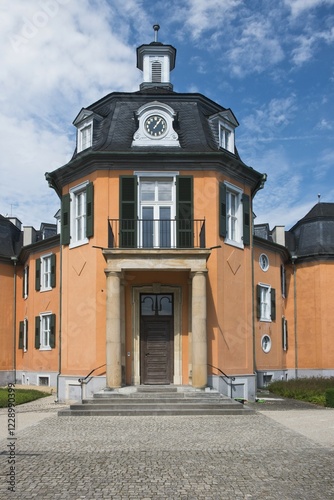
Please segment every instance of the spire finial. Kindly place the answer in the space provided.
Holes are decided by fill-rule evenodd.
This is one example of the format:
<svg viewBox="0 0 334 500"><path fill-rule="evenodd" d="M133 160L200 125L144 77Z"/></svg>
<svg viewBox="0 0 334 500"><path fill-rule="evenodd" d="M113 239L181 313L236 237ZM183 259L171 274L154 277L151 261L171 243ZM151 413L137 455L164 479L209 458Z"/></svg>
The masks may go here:
<svg viewBox="0 0 334 500"><path fill-rule="evenodd" d="M321 195L319 192L318 194L318 202L319 204L321 199Z"/></svg>
<svg viewBox="0 0 334 500"><path fill-rule="evenodd" d="M155 33L154 34L154 42L158 42L158 32L160 28L159 24L154 24L153 27Z"/></svg>

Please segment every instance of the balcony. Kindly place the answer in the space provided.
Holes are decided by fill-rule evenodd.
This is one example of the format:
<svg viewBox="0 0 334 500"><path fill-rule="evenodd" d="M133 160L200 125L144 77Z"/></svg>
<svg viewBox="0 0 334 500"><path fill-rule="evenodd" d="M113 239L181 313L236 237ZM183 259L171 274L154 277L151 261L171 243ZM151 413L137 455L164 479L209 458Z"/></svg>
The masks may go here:
<svg viewBox="0 0 334 500"><path fill-rule="evenodd" d="M123 249L205 249L205 219L188 219L184 220L176 219L108 219L108 248Z"/></svg>

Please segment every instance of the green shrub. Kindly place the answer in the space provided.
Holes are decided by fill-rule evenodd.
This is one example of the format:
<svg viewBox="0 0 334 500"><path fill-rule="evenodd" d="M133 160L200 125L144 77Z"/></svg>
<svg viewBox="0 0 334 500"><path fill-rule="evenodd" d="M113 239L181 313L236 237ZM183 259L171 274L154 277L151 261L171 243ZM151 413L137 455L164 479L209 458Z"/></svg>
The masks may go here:
<svg viewBox="0 0 334 500"><path fill-rule="evenodd" d="M25 403L41 398L48 396L50 396L50 393L43 392L38 390L28 389L15 389L15 405L19 405ZM8 405L8 388L0 388L0 408L6 408Z"/></svg>
<svg viewBox="0 0 334 500"><path fill-rule="evenodd" d="M326 391L329 389L333 389L334 385L334 377L328 378L314 377L312 378L307 378L293 379L286 381L275 381L269 385L269 391L284 397L304 401L323 406L326 406Z"/></svg>
<svg viewBox="0 0 334 500"><path fill-rule="evenodd" d="M326 389L325 394L325 403L326 407L334 408L334 387Z"/></svg>

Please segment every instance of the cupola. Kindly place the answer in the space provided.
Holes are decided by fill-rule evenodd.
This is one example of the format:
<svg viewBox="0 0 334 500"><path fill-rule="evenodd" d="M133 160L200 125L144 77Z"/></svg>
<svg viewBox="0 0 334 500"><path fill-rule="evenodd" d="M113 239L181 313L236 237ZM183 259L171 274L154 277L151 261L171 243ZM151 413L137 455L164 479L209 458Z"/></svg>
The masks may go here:
<svg viewBox="0 0 334 500"><path fill-rule="evenodd" d="M137 66L143 73L143 82L140 86L140 90L155 88L164 88L169 90L173 90L173 86L170 82L170 72L175 68L176 49L170 45L165 45L158 41L158 32L160 27L157 23L153 27L155 35L154 37L154 41L149 44L141 46L137 48Z"/></svg>

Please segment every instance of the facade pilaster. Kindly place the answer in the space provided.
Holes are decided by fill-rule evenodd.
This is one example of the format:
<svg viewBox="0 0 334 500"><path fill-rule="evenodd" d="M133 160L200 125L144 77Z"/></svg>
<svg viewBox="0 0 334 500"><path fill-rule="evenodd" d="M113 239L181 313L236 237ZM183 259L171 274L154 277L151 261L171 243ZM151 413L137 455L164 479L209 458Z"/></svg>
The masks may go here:
<svg viewBox="0 0 334 500"><path fill-rule="evenodd" d="M207 308L206 285L206 276L207 272L204 271L192 272L192 386L198 388L204 388L207 384Z"/></svg>
<svg viewBox="0 0 334 500"><path fill-rule="evenodd" d="M108 388L117 388L122 386L122 350L121 327L121 281L122 273L106 270L107 284L107 298L106 321L106 383Z"/></svg>

